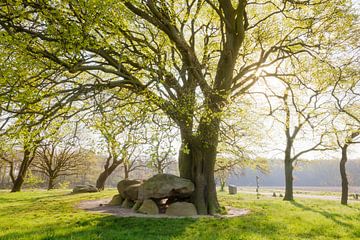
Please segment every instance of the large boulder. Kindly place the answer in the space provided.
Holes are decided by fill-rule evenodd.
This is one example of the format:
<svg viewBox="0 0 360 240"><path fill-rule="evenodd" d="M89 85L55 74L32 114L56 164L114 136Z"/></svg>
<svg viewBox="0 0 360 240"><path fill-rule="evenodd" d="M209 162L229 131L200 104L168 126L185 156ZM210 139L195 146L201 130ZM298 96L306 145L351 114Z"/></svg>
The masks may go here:
<svg viewBox="0 0 360 240"><path fill-rule="evenodd" d="M135 202L135 203L132 208L133 211L136 212L137 212L137 211L141 206L143 203L142 201L138 200L136 201Z"/></svg>
<svg viewBox="0 0 360 240"><path fill-rule="evenodd" d="M166 211L166 215L173 216L192 216L197 215L197 211L195 206L194 205L194 204L186 202L176 202L170 205L169 205Z"/></svg>
<svg viewBox="0 0 360 240"><path fill-rule="evenodd" d="M148 214L150 215L154 215L159 214L159 210L157 205L153 200L149 199L145 200L144 200L141 206L137 211L140 213Z"/></svg>
<svg viewBox="0 0 360 240"><path fill-rule="evenodd" d="M74 187L72 193L87 193L98 192L98 190L95 186L91 185L78 185Z"/></svg>
<svg viewBox="0 0 360 240"><path fill-rule="evenodd" d="M120 195L124 198L126 198L123 195L124 190L128 187L132 185L139 184L143 182L140 180L135 180L125 179L121 181L117 184L117 188Z"/></svg>
<svg viewBox="0 0 360 240"><path fill-rule="evenodd" d="M133 207L134 203L134 202L128 199L124 199L124 200L121 205L122 208L131 209Z"/></svg>
<svg viewBox="0 0 360 240"><path fill-rule="evenodd" d="M162 198L175 197L184 198L190 196L194 189L194 184L190 180L178 177L174 175L168 174L157 174L147 180L140 186L138 194L138 199L143 200L153 198L158 198L156 199Z"/></svg>
<svg viewBox="0 0 360 240"><path fill-rule="evenodd" d="M138 199L138 195L139 187L141 186L140 182L139 184L136 184L128 186L122 193L122 196L127 199L129 199L133 201L136 201Z"/></svg>
<svg viewBox="0 0 360 240"><path fill-rule="evenodd" d="M230 196L231 195L237 194L237 186L233 185L229 185L228 188Z"/></svg>
<svg viewBox="0 0 360 240"><path fill-rule="evenodd" d="M121 203L125 200L120 196L122 195L118 194L116 195L114 195L112 199L108 204L110 205L117 206L117 205L120 206L123 204Z"/></svg>

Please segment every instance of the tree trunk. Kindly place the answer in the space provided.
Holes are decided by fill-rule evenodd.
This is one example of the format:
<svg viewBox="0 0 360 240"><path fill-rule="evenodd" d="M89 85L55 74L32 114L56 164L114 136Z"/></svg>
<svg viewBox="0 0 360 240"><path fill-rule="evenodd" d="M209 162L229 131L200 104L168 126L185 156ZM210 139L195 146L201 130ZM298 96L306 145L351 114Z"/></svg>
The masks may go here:
<svg viewBox="0 0 360 240"><path fill-rule="evenodd" d="M127 179L129 178L129 172L128 167L125 163L124 166L124 178Z"/></svg>
<svg viewBox="0 0 360 240"><path fill-rule="evenodd" d="M220 191L223 192L224 192L225 184L226 183L225 179L220 178L219 180L220 182Z"/></svg>
<svg viewBox="0 0 360 240"><path fill-rule="evenodd" d="M12 187L11 192L20 192L21 190L21 188L24 182L24 176L21 176L23 175L19 173L18 177L15 180Z"/></svg>
<svg viewBox="0 0 360 240"><path fill-rule="evenodd" d="M218 212L219 208L216 192L216 186L214 174L217 150L219 125L219 121L216 119L208 123L200 123L198 133L194 136L189 136L182 131L182 147L179 154L179 164L180 176L192 180L195 186L195 190L192 199L197 209L198 214L205 215L210 214L212 215Z"/></svg>
<svg viewBox="0 0 360 240"><path fill-rule="evenodd" d="M340 163L340 171L342 183L342 189L341 204L346 205L347 205L348 197L348 181L346 171L347 153L347 151L348 145L344 145L346 146L342 147L342 155Z"/></svg>
<svg viewBox="0 0 360 240"><path fill-rule="evenodd" d="M49 177L48 186L48 190L50 190L54 189L55 185L55 177L51 177L53 176Z"/></svg>
<svg viewBox="0 0 360 240"><path fill-rule="evenodd" d="M164 173L163 168L161 164L162 163L158 163L157 168L157 173L159 174L163 174Z"/></svg>
<svg viewBox="0 0 360 240"><path fill-rule="evenodd" d="M293 199L293 163L290 157L286 157L285 160L285 195L283 199L283 200L288 201L292 201Z"/></svg>
<svg viewBox="0 0 360 240"><path fill-rule="evenodd" d="M6 172L7 174L7 168L5 164L3 167L2 165L1 172L1 186L3 189L6 185L6 180L7 176Z"/></svg>
<svg viewBox="0 0 360 240"><path fill-rule="evenodd" d="M99 190L104 190L106 181L108 177L111 174L109 174L107 169L106 169L101 173L100 174L96 182L96 188Z"/></svg>
<svg viewBox="0 0 360 240"><path fill-rule="evenodd" d="M23 160L22 160L19 171L17 176L13 182L13 186L12 187L11 192L17 192L21 191L21 188L24 182L27 171L33 158L30 158L31 151L25 149L24 152Z"/></svg>
<svg viewBox="0 0 360 240"><path fill-rule="evenodd" d="M100 174L96 182L96 186L100 191L103 190L104 190L106 181L107 179L113 172L117 167L120 164L116 163L114 163L109 167L105 167L103 172L101 173Z"/></svg>

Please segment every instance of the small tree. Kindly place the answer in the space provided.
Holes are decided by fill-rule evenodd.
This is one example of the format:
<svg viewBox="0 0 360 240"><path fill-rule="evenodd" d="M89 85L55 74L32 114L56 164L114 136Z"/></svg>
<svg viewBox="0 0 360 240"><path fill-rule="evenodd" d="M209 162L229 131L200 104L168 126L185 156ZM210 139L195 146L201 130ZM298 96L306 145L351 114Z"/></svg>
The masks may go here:
<svg viewBox="0 0 360 240"><path fill-rule="evenodd" d="M335 116L333 120L333 126L337 144L341 151L340 171L342 186L342 191L341 204L347 205L348 199L348 186L349 184L346 171L346 164L348 160L348 148L355 143L360 143L360 103L359 105L360 98L360 94L359 90L360 88L359 71L357 69L360 59L355 60L351 59L350 64L349 62L336 70L334 77L338 79L332 91L332 96L334 97L336 109Z"/></svg>
<svg viewBox="0 0 360 240"><path fill-rule="evenodd" d="M282 127L285 139L285 147L280 150L284 153L285 176L285 193L284 200L293 201L293 173L295 165L300 158L305 154L315 151L324 151L330 149L325 144L324 138L326 131L325 129L330 120L328 112L326 108L327 101L321 98L323 91L322 89L315 90L305 85L299 78L295 79L286 79L277 77L281 80L283 87L277 87L274 91L271 86L269 87L270 93L266 95L269 105L269 115ZM301 145L300 137L305 138L305 136L311 137L313 144L305 147ZM296 152L301 146L303 149ZM282 94L275 91L283 91ZM277 107L272 106L276 102Z"/></svg>
<svg viewBox="0 0 360 240"><path fill-rule="evenodd" d="M337 130L335 130L335 132L337 144L341 151L340 170L341 179L342 185L342 189L341 204L346 205L347 205L348 199L348 186L349 184L347 175L346 170L346 164L348 160L348 149L351 145L356 143L360 143L359 139L360 135L360 129L356 130L356 131L348 129L341 133L341 131ZM341 138L340 135L344 135Z"/></svg>
<svg viewBox="0 0 360 240"><path fill-rule="evenodd" d="M119 165L125 163L124 167L128 169L131 162L132 154L136 153L134 147L139 144L144 143L143 140L145 135L144 130L142 127L145 121L145 112L136 103L136 99L128 97L126 92L120 97L126 98L128 102L117 99L112 99L112 105L106 105L106 103L110 101L107 95L102 95L95 98L96 105L96 109L91 118L86 120L87 124L101 136L100 148L105 149L107 156L103 166L103 170L100 174L96 182L96 186L99 190L103 190L107 179Z"/></svg>
<svg viewBox="0 0 360 240"><path fill-rule="evenodd" d="M13 184L11 192L19 192L21 189L24 182L29 169L35 157L36 150L43 139L41 132L41 127L32 125L33 122L23 118L19 118L8 130L7 134L2 136L4 139L4 145L0 147L2 147L2 152L1 156L2 160L6 162L9 166L9 175L11 179Z"/></svg>
<svg viewBox="0 0 360 240"><path fill-rule="evenodd" d="M66 176L75 175L84 162L82 153L80 149L75 149L73 145L69 144L65 144L61 142L51 141L51 140L41 145L37 150L35 160L33 164L35 170L47 176L48 180L48 190L54 189L56 182L57 178L61 176Z"/></svg>

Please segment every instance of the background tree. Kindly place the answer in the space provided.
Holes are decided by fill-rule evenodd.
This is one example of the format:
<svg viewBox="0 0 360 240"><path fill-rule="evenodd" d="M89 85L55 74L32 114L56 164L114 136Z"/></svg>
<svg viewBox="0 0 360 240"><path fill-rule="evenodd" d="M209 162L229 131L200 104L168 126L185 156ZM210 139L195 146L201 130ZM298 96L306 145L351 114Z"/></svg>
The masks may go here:
<svg viewBox="0 0 360 240"><path fill-rule="evenodd" d="M21 156L18 155L21 155L20 149L16 147L15 143L12 141L6 136L2 136L0 141L4 144L1 145L0 156L0 160L2 168L3 169L2 174L5 174L2 176L2 180L3 182L6 177L4 175L8 175L9 179L13 185L15 181L15 172L18 167L18 165L20 161Z"/></svg>
<svg viewBox="0 0 360 240"><path fill-rule="evenodd" d="M351 145L356 143L360 143L359 139L360 133L360 129L359 129L355 131L350 128L339 130L339 123L337 122L334 127L335 127L336 142L341 151L340 170L341 179L342 185L342 189L341 204L346 205L347 205L348 201L348 194L349 190L348 187L349 183L346 171L346 164L348 160L348 149ZM340 136L343 135L342 137Z"/></svg>
<svg viewBox="0 0 360 240"><path fill-rule="evenodd" d="M280 123L284 131L285 141L285 145L282 151L284 155L285 179L285 193L284 200L293 201L293 171L297 161L305 154L315 151L323 151L330 150L324 138L326 131L326 127L330 122L330 115L326 107L328 101L320 88L316 90L308 86L305 86L303 81L298 82L299 78L291 82L281 78L284 87L275 89L284 93L280 94L269 88L271 93L266 96L269 104L269 116L272 116L276 122ZM308 146L301 143L300 138L312 139L312 145ZM271 98L278 100L277 107L272 106L272 102Z"/></svg>
<svg viewBox="0 0 360 240"><path fill-rule="evenodd" d="M70 142L65 143L59 141L49 140L42 143L40 147L37 149L36 154L35 160L33 164L34 168L39 172L47 176L48 180L48 190L54 189L58 177L62 176L66 176L75 175L84 163L83 157L82 153L80 149L76 149Z"/></svg>
<svg viewBox="0 0 360 240"><path fill-rule="evenodd" d="M98 97L96 104L97 108L91 118L87 120L88 124L100 134L103 140L102 146L106 149L107 156L103 168L103 172L101 172L96 182L96 187L101 190L103 190L107 179L119 165L124 164L125 174L127 176L129 172L134 166L131 160L132 155L136 153L136 146L141 143L144 133L139 132L144 123L144 112L134 104L132 104L122 101L123 102L118 101L114 106L114 99L111 106L103 104L104 100L108 97L104 95Z"/></svg>
<svg viewBox="0 0 360 240"><path fill-rule="evenodd" d="M348 160L348 149L352 144L359 143L360 129L360 89L359 72L356 67L359 62L359 58L357 59L351 59L350 64L343 65L334 72L334 76L338 79L332 91L332 96L334 97L336 110L333 122L334 133L336 137L336 142L341 151L340 170L342 186L342 191L341 204L347 205L348 195L348 187L349 183L346 171L346 164Z"/></svg>
<svg viewBox="0 0 360 240"><path fill-rule="evenodd" d="M43 138L41 134L41 129L32 127L28 121L23 121L19 120L16 125L11 127L18 127L21 129L14 130L15 132L11 134L11 139L16 147L22 155L21 160L19 164L19 168L15 171L14 166L14 161L9 159L8 161L10 164L10 176L13 182L13 186L12 187L11 192L16 192L20 191L30 166L35 158L35 153Z"/></svg>

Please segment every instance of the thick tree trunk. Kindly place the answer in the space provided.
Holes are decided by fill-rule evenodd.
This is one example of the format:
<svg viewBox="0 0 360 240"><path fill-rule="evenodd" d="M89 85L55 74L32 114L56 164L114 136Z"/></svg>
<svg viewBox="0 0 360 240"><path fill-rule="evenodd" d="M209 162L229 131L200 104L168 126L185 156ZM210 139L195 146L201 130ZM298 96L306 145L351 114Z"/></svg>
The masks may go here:
<svg viewBox="0 0 360 240"><path fill-rule="evenodd" d="M100 190L104 190L106 181L109 175L110 175L106 169L101 173L100 174L96 182L96 188L98 188Z"/></svg>
<svg viewBox="0 0 360 240"><path fill-rule="evenodd" d="M340 171L342 183L342 189L341 204L346 205L347 205L348 197L348 181L346 171L347 155L347 151L348 145L344 145L346 146L342 147L342 155L340 163Z"/></svg>
<svg viewBox="0 0 360 240"><path fill-rule="evenodd" d="M12 187L11 192L20 192L21 190L21 188L24 182L24 177L23 175L19 173L18 177L15 180Z"/></svg>
<svg viewBox="0 0 360 240"><path fill-rule="evenodd" d="M49 177L48 186L48 190L50 190L54 189L55 185L55 178L53 177Z"/></svg>
<svg viewBox="0 0 360 240"><path fill-rule="evenodd" d="M219 121L213 121L210 123L200 124L198 134L195 136L189 136L182 131L182 148L180 149L179 160L179 164L180 176L192 180L195 186L195 190L192 199L197 208L198 214L204 215L209 214L214 214L219 211L219 206L216 193L216 186L214 174L214 171L216 159L218 138Z"/></svg>
<svg viewBox="0 0 360 240"><path fill-rule="evenodd" d="M12 192L17 192L21 191L22 186L24 182L27 171L33 158L30 158L31 151L25 149L24 152L23 160L22 160L18 174L16 178L14 179L13 184L11 191Z"/></svg>
<svg viewBox="0 0 360 240"><path fill-rule="evenodd" d="M287 201L291 201L294 199L293 196L293 162L291 158L291 142L287 142L287 147L285 151L284 167L285 169L285 195L283 199L283 200Z"/></svg>
<svg viewBox="0 0 360 240"><path fill-rule="evenodd" d="M285 195L283 200L290 201L294 200L293 199L293 169L292 162L290 161L285 161Z"/></svg>
<svg viewBox="0 0 360 240"><path fill-rule="evenodd" d="M283 199L285 201L293 201L293 163L294 159L291 158L291 151L293 144L293 138L290 137L289 133L289 129L287 129L287 141L285 151L284 161L285 177L285 195ZM289 114L289 112L286 113Z"/></svg>
<svg viewBox="0 0 360 240"><path fill-rule="evenodd" d="M100 174L96 182L96 187L100 190L104 190L106 181L108 177L109 177L118 166L120 164L114 163L109 167L105 167L103 172L101 173Z"/></svg>

